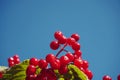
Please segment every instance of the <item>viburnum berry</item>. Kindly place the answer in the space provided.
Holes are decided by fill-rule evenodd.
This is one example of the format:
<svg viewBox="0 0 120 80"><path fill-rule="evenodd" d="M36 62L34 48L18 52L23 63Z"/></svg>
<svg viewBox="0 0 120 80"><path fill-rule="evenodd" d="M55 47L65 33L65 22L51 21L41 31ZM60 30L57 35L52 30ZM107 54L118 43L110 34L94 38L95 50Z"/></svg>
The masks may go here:
<svg viewBox="0 0 120 80"><path fill-rule="evenodd" d="M14 62L15 64L19 64L20 63L20 59L18 58L13 60L15 61Z"/></svg>
<svg viewBox="0 0 120 80"><path fill-rule="evenodd" d="M56 58L54 54L47 54L46 59L46 61L50 63L54 61Z"/></svg>
<svg viewBox="0 0 120 80"><path fill-rule="evenodd" d="M9 67L11 67L15 65L16 64L12 61L8 63Z"/></svg>
<svg viewBox="0 0 120 80"><path fill-rule="evenodd" d="M58 49L59 48L59 44L57 40L55 40L50 43L50 48L54 50Z"/></svg>
<svg viewBox="0 0 120 80"><path fill-rule="evenodd" d="M57 39L59 39L60 36L63 36L63 33L61 31L57 31L54 33L54 37Z"/></svg>
<svg viewBox="0 0 120 80"><path fill-rule="evenodd" d="M65 44L67 39L65 36L61 36L58 40L59 43L61 44Z"/></svg>
<svg viewBox="0 0 120 80"><path fill-rule="evenodd" d="M66 43L66 38L62 33L61 31L56 31L54 34L55 39L57 39L60 44L62 44Z"/></svg>
<svg viewBox="0 0 120 80"><path fill-rule="evenodd" d="M42 59L40 59L38 63L38 65L41 69L46 68L47 68L48 64L46 60Z"/></svg>
<svg viewBox="0 0 120 80"><path fill-rule="evenodd" d="M103 75L103 80L112 80L112 79L109 75L105 75L104 77Z"/></svg>
<svg viewBox="0 0 120 80"><path fill-rule="evenodd" d="M48 68L47 71L47 80L57 80L56 74L55 74L53 69L52 68Z"/></svg>
<svg viewBox="0 0 120 80"><path fill-rule="evenodd" d="M0 73L0 78L2 78L3 77L3 73L1 71Z"/></svg>
<svg viewBox="0 0 120 80"><path fill-rule="evenodd" d="M87 69L86 68L85 73L88 77L90 80L93 78L93 72L92 74L91 70Z"/></svg>
<svg viewBox="0 0 120 80"><path fill-rule="evenodd" d="M27 68L26 73L29 77L29 75L34 75L36 71L36 67L34 65L29 65Z"/></svg>
<svg viewBox="0 0 120 80"><path fill-rule="evenodd" d="M67 65L70 61L68 57L66 56L61 56L60 59L61 66L63 66Z"/></svg>
<svg viewBox="0 0 120 80"><path fill-rule="evenodd" d="M78 56L76 57L81 57L82 53L81 50L78 50L74 52L74 55Z"/></svg>
<svg viewBox="0 0 120 80"><path fill-rule="evenodd" d="M68 72L68 70L67 65L65 66L61 66L59 70L60 75L61 74L64 74Z"/></svg>
<svg viewBox="0 0 120 80"><path fill-rule="evenodd" d="M79 35L75 33L76 34L72 34L71 37L75 39L77 42L80 38L80 36Z"/></svg>
<svg viewBox="0 0 120 80"><path fill-rule="evenodd" d="M27 75L25 80L35 80L37 76L36 74L32 75Z"/></svg>
<svg viewBox="0 0 120 80"><path fill-rule="evenodd" d="M38 64L38 59L34 57L30 59L29 64L32 65L37 66Z"/></svg>
<svg viewBox="0 0 120 80"><path fill-rule="evenodd" d="M77 42L76 42L72 45L72 49L76 51L80 50L80 44Z"/></svg>
<svg viewBox="0 0 120 80"><path fill-rule="evenodd" d="M13 56L14 59L18 59L19 57L17 54Z"/></svg>
<svg viewBox="0 0 120 80"><path fill-rule="evenodd" d="M74 59L74 55L72 53L68 52L67 54L66 52L66 55L69 59L71 63Z"/></svg>
<svg viewBox="0 0 120 80"><path fill-rule="evenodd" d="M13 57L9 57L8 59L8 63L13 62L14 62L14 58Z"/></svg>
<svg viewBox="0 0 120 80"><path fill-rule="evenodd" d="M55 59L54 61L50 63L51 68L54 69L59 69L61 64L59 59Z"/></svg>
<svg viewBox="0 0 120 80"><path fill-rule="evenodd" d="M35 80L46 80L47 78L47 71L46 73L47 69L42 69L41 71L37 76Z"/></svg>
<svg viewBox="0 0 120 80"><path fill-rule="evenodd" d="M83 65L83 61L80 59L75 59L74 61L74 65L78 67L79 68L81 68Z"/></svg>
<svg viewBox="0 0 120 80"><path fill-rule="evenodd" d="M117 80L120 80L120 73L117 77Z"/></svg>
<svg viewBox="0 0 120 80"><path fill-rule="evenodd" d="M81 66L85 69L87 69L89 65L88 61L87 60L83 60L83 65Z"/></svg>
<svg viewBox="0 0 120 80"><path fill-rule="evenodd" d="M74 44L75 44L76 40L75 42L75 39L70 37L71 38L67 38L67 44L71 46Z"/></svg>

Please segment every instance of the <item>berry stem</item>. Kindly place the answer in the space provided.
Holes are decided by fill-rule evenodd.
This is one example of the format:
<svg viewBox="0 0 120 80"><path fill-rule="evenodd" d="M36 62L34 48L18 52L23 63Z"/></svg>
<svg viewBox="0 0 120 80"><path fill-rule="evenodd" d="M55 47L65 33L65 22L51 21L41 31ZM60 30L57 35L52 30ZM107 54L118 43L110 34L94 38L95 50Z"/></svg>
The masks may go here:
<svg viewBox="0 0 120 80"><path fill-rule="evenodd" d="M64 46L60 49L56 55L56 58L63 50L67 52L68 52L68 51L64 49L67 45L68 44L64 44Z"/></svg>

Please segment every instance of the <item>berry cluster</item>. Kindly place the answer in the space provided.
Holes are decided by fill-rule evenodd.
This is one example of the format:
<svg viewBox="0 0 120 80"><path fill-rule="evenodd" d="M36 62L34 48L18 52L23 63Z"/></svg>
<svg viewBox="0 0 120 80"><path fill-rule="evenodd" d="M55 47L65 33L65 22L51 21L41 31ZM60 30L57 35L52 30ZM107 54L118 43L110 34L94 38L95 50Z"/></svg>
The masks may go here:
<svg viewBox="0 0 120 80"><path fill-rule="evenodd" d="M9 67L11 67L15 65L20 63L20 59L18 55L14 55L13 57L9 57L8 59L8 63Z"/></svg>
<svg viewBox="0 0 120 80"><path fill-rule="evenodd" d="M54 50L58 50L57 54L55 55L51 53L47 54L45 58L46 59L38 59L34 57L27 61L20 63L20 60L18 55L14 55L14 56L8 58L8 62L9 68L10 69L6 69L7 68L0 70L0 80L10 80L8 79L12 77L16 77L16 71L17 72L26 70L25 71L26 73L23 72L23 74L17 74L18 75L23 75L25 78L25 80L67 80L71 80L71 78L69 79L64 77L70 72L70 68L68 67L71 65L75 67L73 68L77 68L77 72L79 70L83 72L86 76L85 76L86 78L82 80L92 80L93 74L88 68L89 68L89 64L87 60L82 59L82 53L80 49L80 45L78 41L79 41L80 37L78 34L73 34L69 37L67 39L66 35L65 37L61 31L58 31L54 33L54 36L55 40L51 41L50 46L51 49ZM112 80L112 78L108 75L104 75L102 79L103 80ZM72 52L69 51L65 49L68 45L70 48L71 46ZM59 57L58 56L61 52L65 52L65 54ZM120 73L117 77L117 80L120 80ZM10 70L10 73L13 69L13 73L11 74L7 74L9 73L9 70ZM61 76L66 79L59 79L61 78ZM10 75L12 76L7 76L5 75ZM15 69L18 67L18 70ZM75 75L77 75L76 72ZM15 73L15 76L12 75L14 75ZM19 79L14 79L17 80ZM77 79L78 80L78 76ZM79 79L81 80L81 78ZM16 65L17 64L19 65ZM20 66L22 67L19 67ZM8 73L7 72L8 70Z"/></svg>
<svg viewBox="0 0 120 80"><path fill-rule="evenodd" d="M81 37L77 34L72 34L70 38L65 37L61 31L58 31L54 33L55 40L53 40L50 44L50 48L54 50L60 49L56 55L52 54L53 53L47 54L47 55L45 59L41 59L39 60L36 58L31 58L29 64L28 68L27 66L26 75L27 75L26 80L57 80L56 73L55 75L54 70L58 70L59 74L61 74L62 75L67 73L68 71L68 67L66 67L70 64L72 64L76 66L88 76L89 80L91 80L93 76L93 73L88 69L89 65L88 61L87 60L83 60L82 57L82 53L80 49L80 43L79 45L78 41L80 38ZM70 46L73 50L73 52L70 52L65 49L66 46ZM57 56L63 51L65 52L65 55L64 55L60 57ZM36 74L36 69L38 68L42 69L41 70L39 74Z"/></svg>

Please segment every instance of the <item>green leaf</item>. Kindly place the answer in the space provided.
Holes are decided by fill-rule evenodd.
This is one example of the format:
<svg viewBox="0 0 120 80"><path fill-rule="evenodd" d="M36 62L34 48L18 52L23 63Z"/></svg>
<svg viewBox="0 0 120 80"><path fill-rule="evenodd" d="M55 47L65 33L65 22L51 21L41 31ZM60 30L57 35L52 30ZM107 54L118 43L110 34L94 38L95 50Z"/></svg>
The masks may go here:
<svg viewBox="0 0 120 80"><path fill-rule="evenodd" d="M75 65L70 64L68 65L69 72L68 73L69 75L72 75L72 77L70 79L72 80L88 80L88 77L78 68ZM73 76L74 76L74 77ZM73 78L73 79L72 79Z"/></svg>
<svg viewBox="0 0 120 80"><path fill-rule="evenodd" d="M3 78L1 79L0 80L25 80L26 74L26 69L29 64L29 60L24 60L23 62L12 67L7 70L5 74L3 74Z"/></svg>

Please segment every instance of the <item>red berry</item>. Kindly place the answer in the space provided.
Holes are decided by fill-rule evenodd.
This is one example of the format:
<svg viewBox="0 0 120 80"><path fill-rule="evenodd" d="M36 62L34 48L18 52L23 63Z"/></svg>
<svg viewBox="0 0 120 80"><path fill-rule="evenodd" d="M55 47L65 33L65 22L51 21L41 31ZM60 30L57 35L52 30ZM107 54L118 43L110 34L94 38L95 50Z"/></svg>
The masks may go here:
<svg viewBox="0 0 120 80"><path fill-rule="evenodd" d="M17 54L13 56L14 60L15 65L16 64L19 64L20 62L19 56Z"/></svg>
<svg viewBox="0 0 120 80"><path fill-rule="evenodd" d="M62 66L61 68L60 66L59 72L60 74L64 74L68 72L68 70L67 66Z"/></svg>
<svg viewBox="0 0 120 80"><path fill-rule="evenodd" d="M68 52L67 54L66 52L66 55L69 59L71 63L74 59L74 55L72 53Z"/></svg>
<svg viewBox="0 0 120 80"><path fill-rule="evenodd" d="M68 57L66 56L61 56L60 59L61 66L66 66L70 61Z"/></svg>
<svg viewBox="0 0 120 80"><path fill-rule="evenodd" d="M72 34L71 37L75 39L77 42L80 38L80 36L78 34Z"/></svg>
<svg viewBox="0 0 120 80"><path fill-rule="evenodd" d="M10 62L9 63L9 67L11 67L15 65L16 64L12 61Z"/></svg>
<svg viewBox="0 0 120 80"><path fill-rule="evenodd" d="M17 54L13 56L14 59L18 59L19 57Z"/></svg>
<svg viewBox="0 0 120 80"><path fill-rule="evenodd" d="M75 59L74 61L74 65L78 67L79 68L81 68L83 65L83 61L80 59Z"/></svg>
<svg viewBox="0 0 120 80"><path fill-rule="evenodd" d="M58 31L54 33L54 37L57 39L60 44L62 44L66 43L66 38L62 33L61 31Z"/></svg>
<svg viewBox="0 0 120 80"><path fill-rule="evenodd" d="M105 75L104 77L103 75L103 80L112 80L112 79L109 75Z"/></svg>
<svg viewBox="0 0 120 80"><path fill-rule="evenodd" d="M29 77L29 75L34 75L36 71L36 67L34 65L29 65L27 68L26 73Z"/></svg>
<svg viewBox="0 0 120 80"><path fill-rule="evenodd" d="M50 69L47 69L47 80L57 80L56 74L55 74L53 69L52 68L48 68Z"/></svg>
<svg viewBox="0 0 120 80"><path fill-rule="evenodd" d="M84 60L83 61L83 68L86 69L87 69L89 65L88 61Z"/></svg>
<svg viewBox="0 0 120 80"><path fill-rule="evenodd" d="M50 63L51 63L57 58L52 54L48 54L46 57L46 61Z"/></svg>
<svg viewBox="0 0 120 80"><path fill-rule="evenodd" d="M58 41L60 44L65 44L67 39L66 38L65 36L61 36Z"/></svg>
<svg viewBox="0 0 120 80"><path fill-rule="evenodd" d="M32 65L37 66L38 64L38 59L34 57L30 59L29 64Z"/></svg>
<svg viewBox="0 0 120 80"><path fill-rule="evenodd" d="M57 31L54 33L54 37L57 39L59 39L60 36L64 36L63 35L61 31Z"/></svg>
<svg viewBox="0 0 120 80"><path fill-rule="evenodd" d="M50 63L51 68L54 69L59 69L60 67L60 60L59 59L55 59L54 61Z"/></svg>
<svg viewBox="0 0 120 80"><path fill-rule="evenodd" d="M13 60L15 61L14 62L15 64L19 64L20 63L20 59L18 58Z"/></svg>
<svg viewBox="0 0 120 80"><path fill-rule="evenodd" d="M59 48L59 44L58 41L55 40L50 43L50 48L54 50L58 49Z"/></svg>
<svg viewBox="0 0 120 80"><path fill-rule="evenodd" d="M25 80L35 80L37 76L36 74L32 75L28 75Z"/></svg>
<svg viewBox="0 0 120 80"><path fill-rule="evenodd" d="M76 40L75 42L75 39L70 37L71 38L67 38L67 44L71 46L74 44L75 44Z"/></svg>
<svg viewBox="0 0 120 80"><path fill-rule="evenodd" d="M13 57L9 57L8 59L8 63L15 61L14 60L14 58Z"/></svg>
<svg viewBox="0 0 120 80"><path fill-rule="evenodd" d="M76 42L72 45L72 49L76 51L80 50L80 44L77 42Z"/></svg>
<svg viewBox="0 0 120 80"><path fill-rule="evenodd" d="M79 57L78 56L74 54L74 60L77 59L81 58Z"/></svg>
<svg viewBox="0 0 120 80"><path fill-rule="evenodd" d="M2 78L3 77L3 73L0 72L0 78Z"/></svg>
<svg viewBox="0 0 120 80"><path fill-rule="evenodd" d="M78 56L76 57L81 57L82 53L81 50L78 50L74 52L74 55Z"/></svg>
<svg viewBox="0 0 120 80"><path fill-rule="evenodd" d="M88 77L90 80L93 78L93 72L92 74L91 70L87 69L86 68L85 73Z"/></svg>
<svg viewBox="0 0 120 80"><path fill-rule="evenodd" d="M47 68L48 63L47 62L46 60L42 59L40 59L38 63L38 65L41 69L46 68Z"/></svg>
<svg viewBox="0 0 120 80"><path fill-rule="evenodd" d="M117 80L120 80L120 73L117 77Z"/></svg>

